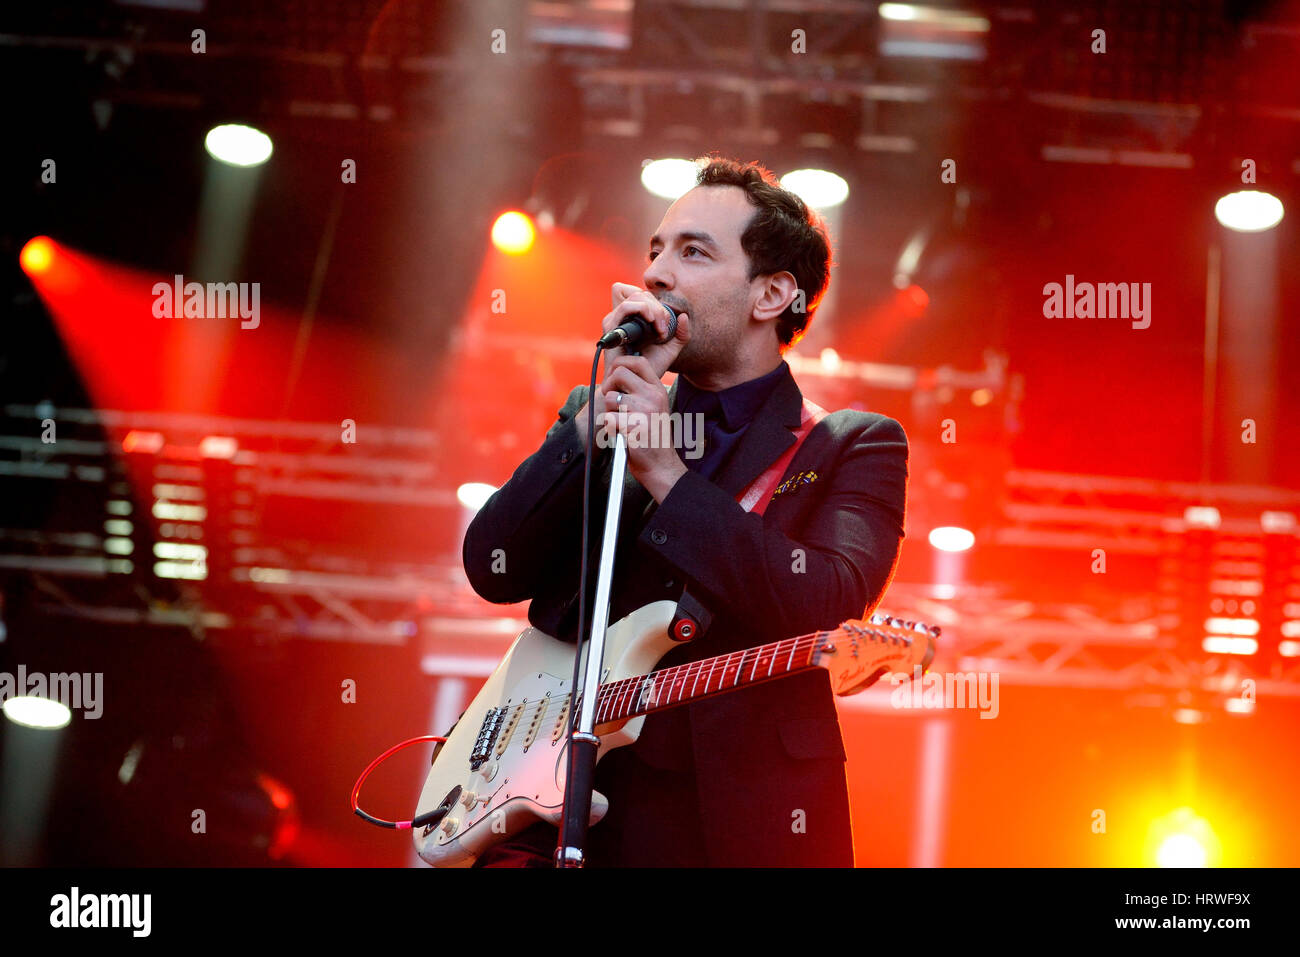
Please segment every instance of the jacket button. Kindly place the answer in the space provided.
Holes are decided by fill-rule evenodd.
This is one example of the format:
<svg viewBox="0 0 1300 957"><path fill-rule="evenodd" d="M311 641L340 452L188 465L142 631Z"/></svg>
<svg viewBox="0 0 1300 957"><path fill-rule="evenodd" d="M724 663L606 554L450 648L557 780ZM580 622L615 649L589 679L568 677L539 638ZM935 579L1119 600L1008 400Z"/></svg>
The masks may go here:
<svg viewBox="0 0 1300 957"><path fill-rule="evenodd" d="M661 545L667 541L667 535L662 529L654 529L651 534L651 539L654 544Z"/></svg>
<svg viewBox="0 0 1300 957"><path fill-rule="evenodd" d="M562 464L566 463L570 461L573 455L572 450L567 450L560 456L560 461Z"/></svg>
<svg viewBox="0 0 1300 957"><path fill-rule="evenodd" d="M669 577L664 583L664 587L669 589L673 588L675 584L675 580Z"/></svg>

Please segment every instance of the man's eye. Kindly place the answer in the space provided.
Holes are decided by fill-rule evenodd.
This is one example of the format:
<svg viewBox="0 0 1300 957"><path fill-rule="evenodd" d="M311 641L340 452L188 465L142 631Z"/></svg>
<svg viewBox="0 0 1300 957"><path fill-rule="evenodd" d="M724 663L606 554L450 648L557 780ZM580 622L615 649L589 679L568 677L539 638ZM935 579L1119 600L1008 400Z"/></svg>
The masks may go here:
<svg viewBox="0 0 1300 957"><path fill-rule="evenodd" d="M704 253L700 246L690 245L683 249L683 255L693 250L699 253ZM657 257L658 252L653 250L647 254L647 261L652 261Z"/></svg>

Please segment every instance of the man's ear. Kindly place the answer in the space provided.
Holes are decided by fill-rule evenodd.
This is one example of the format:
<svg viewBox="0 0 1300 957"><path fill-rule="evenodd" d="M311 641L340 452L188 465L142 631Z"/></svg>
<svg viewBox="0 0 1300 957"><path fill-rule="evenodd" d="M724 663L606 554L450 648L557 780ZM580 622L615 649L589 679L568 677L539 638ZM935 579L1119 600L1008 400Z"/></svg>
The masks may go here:
<svg viewBox="0 0 1300 957"><path fill-rule="evenodd" d="M799 289L795 278L788 270L773 274L756 277L755 281L758 285L758 298L753 307L753 317L759 321L772 321L778 319L785 311L802 293Z"/></svg>

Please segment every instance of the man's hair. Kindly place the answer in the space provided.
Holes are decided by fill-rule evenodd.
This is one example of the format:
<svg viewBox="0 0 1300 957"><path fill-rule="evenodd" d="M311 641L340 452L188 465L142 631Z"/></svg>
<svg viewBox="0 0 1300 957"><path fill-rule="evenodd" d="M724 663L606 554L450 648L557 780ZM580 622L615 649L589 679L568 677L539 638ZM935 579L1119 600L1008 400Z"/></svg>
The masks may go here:
<svg viewBox="0 0 1300 957"><path fill-rule="evenodd" d="M803 311L795 311L800 302L798 295L776 321L776 329L782 353L797 342L805 333L828 285L832 255L829 233L824 220L795 194L781 186L772 172L755 162L745 162L711 155L697 173L697 186L736 186L743 189L749 202L757 210L741 235L741 244L750 261L749 278L786 271L791 272L804 296Z"/></svg>

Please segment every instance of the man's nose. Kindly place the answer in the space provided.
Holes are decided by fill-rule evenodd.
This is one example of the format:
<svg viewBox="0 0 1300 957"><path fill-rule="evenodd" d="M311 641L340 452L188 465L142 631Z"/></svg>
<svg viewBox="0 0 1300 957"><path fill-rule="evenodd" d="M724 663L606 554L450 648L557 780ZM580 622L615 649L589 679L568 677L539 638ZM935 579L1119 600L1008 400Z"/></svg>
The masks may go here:
<svg viewBox="0 0 1300 957"><path fill-rule="evenodd" d="M666 255L662 253L649 263L643 275L643 284L647 290L662 290L672 288L672 277L664 262Z"/></svg>

